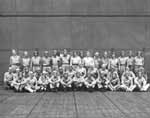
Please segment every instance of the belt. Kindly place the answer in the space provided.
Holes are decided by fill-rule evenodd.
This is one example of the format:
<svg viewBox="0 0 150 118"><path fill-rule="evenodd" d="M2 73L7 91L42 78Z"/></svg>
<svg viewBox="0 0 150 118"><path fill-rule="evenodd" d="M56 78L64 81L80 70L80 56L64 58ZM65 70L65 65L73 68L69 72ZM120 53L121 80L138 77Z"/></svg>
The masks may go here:
<svg viewBox="0 0 150 118"><path fill-rule="evenodd" d="M69 65L69 63L63 63L63 65Z"/></svg>
<svg viewBox="0 0 150 118"><path fill-rule="evenodd" d="M43 67L50 67L50 65L43 65Z"/></svg>
<svg viewBox="0 0 150 118"><path fill-rule="evenodd" d="M144 66L142 65L134 65L137 66Z"/></svg>
<svg viewBox="0 0 150 118"><path fill-rule="evenodd" d="M41 66L39 65L32 65L36 67Z"/></svg>
<svg viewBox="0 0 150 118"><path fill-rule="evenodd" d="M29 67L29 65L23 65L23 67Z"/></svg>
<svg viewBox="0 0 150 118"><path fill-rule="evenodd" d="M80 65L78 64L71 64L74 65Z"/></svg>
<svg viewBox="0 0 150 118"><path fill-rule="evenodd" d="M125 66L125 64L120 64L121 66Z"/></svg>
<svg viewBox="0 0 150 118"><path fill-rule="evenodd" d="M21 64L19 63L16 63L14 64L11 65L19 66Z"/></svg>

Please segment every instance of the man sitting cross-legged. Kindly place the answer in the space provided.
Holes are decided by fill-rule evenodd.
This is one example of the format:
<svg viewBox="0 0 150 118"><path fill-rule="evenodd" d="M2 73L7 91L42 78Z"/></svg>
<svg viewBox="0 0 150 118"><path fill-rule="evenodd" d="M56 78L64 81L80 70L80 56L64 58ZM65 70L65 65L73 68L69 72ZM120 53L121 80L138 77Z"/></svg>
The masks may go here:
<svg viewBox="0 0 150 118"><path fill-rule="evenodd" d="M59 87L60 87L60 75L59 74L55 69L52 73L52 75L49 80L49 86L52 91L57 92Z"/></svg>
<svg viewBox="0 0 150 118"><path fill-rule="evenodd" d="M126 69L121 78L121 84L120 88L126 91L131 92L135 89L136 85L134 83L135 75L131 70L130 72L129 67L126 67Z"/></svg>
<svg viewBox="0 0 150 118"><path fill-rule="evenodd" d="M140 71L139 70L137 77L135 79L136 88L140 90L138 91L147 91L150 86L150 84L147 83L147 76L146 76Z"/></svg>

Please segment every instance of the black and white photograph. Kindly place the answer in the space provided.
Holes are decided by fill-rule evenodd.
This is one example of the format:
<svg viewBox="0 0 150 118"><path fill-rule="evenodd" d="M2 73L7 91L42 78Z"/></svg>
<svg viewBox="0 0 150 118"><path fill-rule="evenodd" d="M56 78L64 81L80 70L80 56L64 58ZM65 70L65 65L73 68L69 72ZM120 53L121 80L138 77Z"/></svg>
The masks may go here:
<svg viewBox="0 0 150 118"><path fill-rule="evenodd" d="M0 0L0 118L150 118L150 0Z"/></svg>

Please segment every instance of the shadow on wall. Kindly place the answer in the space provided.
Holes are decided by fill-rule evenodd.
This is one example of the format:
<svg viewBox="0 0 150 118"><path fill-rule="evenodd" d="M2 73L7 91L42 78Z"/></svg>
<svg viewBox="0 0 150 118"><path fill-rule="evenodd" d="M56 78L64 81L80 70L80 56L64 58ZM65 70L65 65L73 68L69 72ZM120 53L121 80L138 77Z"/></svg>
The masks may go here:
<svg viewBox="0 0 150 118"><path fill-rule="evenodd" d="M143 14L148 14L150 13L149 0L1 0L0 3L0 12L4 14L51 14L55 15L60 14L82 14L86 15L103 14L105 15L120 14L126 15L135 14L133 15L138 14L136 15Z"/></svg>

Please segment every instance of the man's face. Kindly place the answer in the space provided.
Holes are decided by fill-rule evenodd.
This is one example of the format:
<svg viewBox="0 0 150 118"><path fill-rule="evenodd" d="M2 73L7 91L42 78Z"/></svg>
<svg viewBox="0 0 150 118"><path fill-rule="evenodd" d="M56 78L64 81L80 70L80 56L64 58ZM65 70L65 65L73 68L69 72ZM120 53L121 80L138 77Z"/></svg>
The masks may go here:
<svg viewBox="0 0 150 118"><path fill-rule="evenodd" d="M28 56L28 52L26 50L24 53L25 58L26 57Z"/></svg>
<svg viewBox="0 0 150 118"><path fill-rule="evenodd" d="M65 48L64 52L64 55L67 55L67 50Z"/></svg>
<svg viewBox="0 0 150 118"><path fill-rule="evenodd" d="M129 51L129 56L132 56L132 51Z"/></svg>
<svg viewBox="0 0 150 118"><path fill-rule="evenodd" d="M16 73L19 73L21 71L18 69L16 69Z"/></svg>
<svg viewBox="0 0 150 118"><path fill-rule="evenodd" d="M11 73L12 73L12 69L9 69L8 72Z"/></svg>
<svg viewBox="0 0 150 118"><path fill-rule="evenodd" d="M74 52L74 56L77 56L77 52Z"/></svg>
<svg viewBox="0 0 150 118"><path fill-rule="evenodd" d="M142 77L142 72L140 72L138 73L139 77Z"/></svg>
<svg viewBox="0 0 150 118"><path fill-rule="evenodd" d="M141 51L138 51L138 55L140 58L141 55Z"/></svg>
<svg viewBox="0 0 150 118"><path fill-rule="evenodd" d="M38 52L36 50L34 53L34 56L38 56Z"/></svg>
<svg viewBox="0 0 150 118"><path fill-rule="evenodd" d="M104 52L104 56L105 58L109 55L108 54L107 52Z"/></svg>
<svg viewBox="0 0 150 118"><path fill-rule="evenodd" d="M102 64L102 69L105 70L107 68L103 65Z"/></svg>
<svg viewBox="0 0 150 118"><path fill-rule="evenodd" d="M46 52L48 51L44 52L44 56L47 57L48 57L48 52Z"/></svg>
<svg viewBox="0 0 150 118"><path fill-rule="evenodd" d="M121 53L122 56L125 56L125 52L123 50Z"/></svg>
<svg viewBox="0 0 150 118"><path fill-rule="evenodd" d="M115 58L115 54L113 52L112 57L113 58Z"/></svg>
<svg viewBox="0 0 150 118"><path fill-rule="evenodd" d="M56 55L57 53L56 49L55 51L54 49L53 54Z"/></svg>
<svg viewBox="0 0 150 118"><path fill-rule="evenodd" d="M17 55L17 54L16 50L12 50L12 55L15 55L13 56Z"/></svg>
<svg viewBox="0 0 150 118"><path fill-rule="evenodd" d="M87 57L90 57L90 52L87 52Z"/></svg>
<svg viewBox="0 0 150 118"><path fill-rule="evenodd" d="M95 57L99 57L99 53L97 51L95 54Z"/></svg>

